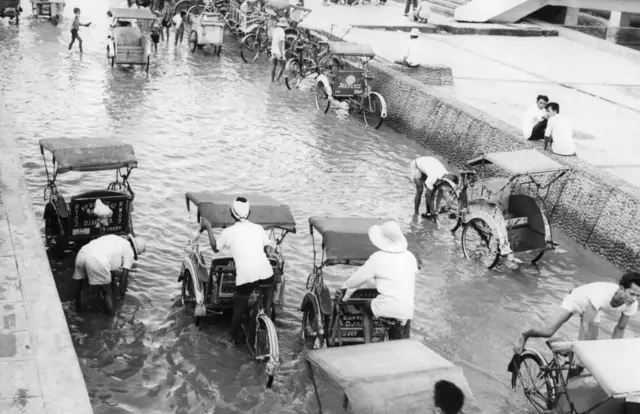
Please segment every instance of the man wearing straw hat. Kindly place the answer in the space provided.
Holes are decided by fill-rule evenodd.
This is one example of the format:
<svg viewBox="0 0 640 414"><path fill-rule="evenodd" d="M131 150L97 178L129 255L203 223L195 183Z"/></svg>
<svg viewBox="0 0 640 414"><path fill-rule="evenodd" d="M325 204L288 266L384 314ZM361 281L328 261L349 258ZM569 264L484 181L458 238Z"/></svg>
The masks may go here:
<svg viewBox="0 0 640 414"><path fill-rule="evenodd" d="M407 241L397 223L390 221L380 225L373 225L368 232L371 243L380 250L371 255L367 261L343 284L342 289L347 289L342 300L347 301L357 288L369 280L374 279L376 287L379 293L377 297L364 305L363 314L364 342L370 344L373 330L373 317L382 317L396 319L406 323L412 319L414 310L415 277L418 271L418 265L415 256L407 250Z"/></svg>
<svg viewBox="0 0 640 414"><path fill-rule="evenodd" d="M111 234L102 236L93 240L81 248L76 257L73 279L82 281L77 297L76 305L79 312L83 307L84 296L89 285L99 287L100 295L104 297L106 313L111 316L115 313L116 301L116 279L119 279L120 297L122 301L126 293L128 282L128 276L134 261L138 261L138 256L146 250L146 244L143 239L130 234L125 237Z"/></svg>
<svg viewBox="0 0 640 414"><path fill-rule="evenodd" d="M212 249L215 253L226 249L230 250L236 267L236 288L235 286L233 316L229 330L232 343L237 340L240 323L248 305L250 297L261 281L263 285L269 285L265 292L265 311L269 316L275 285L273 269L265 253L272 247L273 241L269 238L261 225L249 221L250 209L249 201L243 197L238 197L231 205L230 212L235 221L235 224L223 230L218 240L214 236L211 223L203 217L201 221L202 226L200 232L207 229Z"/></svg>
<svg viewBox="0 0 640 414"><path fill-rule="evenodd" d="M418 40L420 32L417 28L413 28L410 33L409 40L406 52L402 59L394 61L395 63L411 67L418 67L417 57L419 46Z"/></svg>
<svg viewBox="0 0 640 414"><path fill-rule="evenodd" d="M283 17L278 20L277 26L274 30L272 36L271 52L272 70L271 74L272 76L272 82L276 82L275 72L278 65L280 66L280 70L277 79L278 84L285 68L285 33L284 28L288 27L287 18Z"/></svg>

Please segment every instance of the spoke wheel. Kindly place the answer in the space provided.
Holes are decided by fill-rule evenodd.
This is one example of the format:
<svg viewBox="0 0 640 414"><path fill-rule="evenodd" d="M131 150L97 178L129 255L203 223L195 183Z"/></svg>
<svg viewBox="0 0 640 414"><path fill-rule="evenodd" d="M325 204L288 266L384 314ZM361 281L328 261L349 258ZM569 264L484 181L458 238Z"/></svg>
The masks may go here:
<svg viewBox="0 0 640 414"><path fill-rule="evenodd" d="M318 323L318 319L315 313L314 308L311 304L305 305L302 318L302 333L303 345L305 349L320 349L325 347L324 337L319 334L321 327Z"/></svg>
<svg viewBox="0 0 640 414"><path fill-rule="evenodd" d="M197 33L194 29L193 31L191 31L189 38L189 48L192 53L194 53L198 45L198 38Z"/></svg>
<svg viewBox="0 0 640 414"><path fill-rule="evenodd" d="M556 404L555 380L548 374L546 363L540 359L537 355L531 354L522 355L520 363L514 375L517 375L516 387L521 387L525 397L534 407L539 412L548 412L548 410L553 410Z"/></svg>
<svg viewBox="0 0 640 414"><path fill-rule="evenodd" d="M301 82L303 78L299 62L295 59L291 59L287 65L286 73L285 78L285 83L288 89L298 89Z"/></svg>
<svg viewBox="0 0 640 414"><path fill-rule="evenodd" d="M246 63L251 63L256 59L259 54L260 50L260 46L258 37L254 33L245 37L242 42L241 49L241 56L242 60Z"/></svg>
<svg viewBox="0 0 640 414"><path fill-rule="evenodd" d="M197 327L199 324L200 318L195 316L195 307L196 303L195 290L192 279L191 274L189 270L185 270L182 283L182 301L185 312L187 316L192 317L195 324Z"/></svg>
<svg viewBox="0 0 640 414"><path fill-rule="evenodd" d="M494 236L488 223L480 218L474 218L464 225L462 236L462 248L464 254L467 259L481 262L487 269L492 269L499 261L498 239Z"/></svg>
<svg viewBox="0 0 640 414"><path fill-rule="evenodd" d="M326 90L324 85L322 82L318 82L316 86L316 103L317 109L323 112L323 113L327 113L329 109L330 105L329 97Z"/></svg>
<svg viewBox="0 0 640 414"><path fill-rule="evenodd" d="M460 205L458 197L454 190L448 182L441 182L434 188L432 196L432 204L434 207L437 218L438 224L451 231L457 228L460 224Z"/></svg>
<svg viewBox="0 0 640 414"><path fill-rule="evenodd" d="M366 125L377 129L381 126L383 121L382 112L383 105L378 95L373 94L369 94L364 99L362 108L364 119Z"/></svg>
<svg viewBox="0 0 640 414"><path fill-rule="evenodd" d="M68 245L68 240L64 235L54 210L51 206L50 209L45 209L45 244L54 254L63 255Z"/></svg>
<svg viewBox="0 0 640 414"><path fill-rule="evenodd" d="M263 365L264 371L266 378L266 388L271 388L279 365L279 346L275 326L266 314L262 314L257 317L254 333L250 337L251 342L250 347L253 351L256 360Z"/></svg>

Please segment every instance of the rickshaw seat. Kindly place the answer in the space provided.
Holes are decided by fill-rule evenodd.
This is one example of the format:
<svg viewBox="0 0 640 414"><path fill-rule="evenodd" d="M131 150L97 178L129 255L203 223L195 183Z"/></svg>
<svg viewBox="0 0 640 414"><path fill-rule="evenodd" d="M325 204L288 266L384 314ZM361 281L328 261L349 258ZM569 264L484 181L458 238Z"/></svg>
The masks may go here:
<svg viewBox="0 0 640 414"><path fill-rule="evenodd" d="M548 340L547 344L552 352L555 354L560 354L562 355L567 353L572 352L572 342L570 341L556 341Z"/></svg>

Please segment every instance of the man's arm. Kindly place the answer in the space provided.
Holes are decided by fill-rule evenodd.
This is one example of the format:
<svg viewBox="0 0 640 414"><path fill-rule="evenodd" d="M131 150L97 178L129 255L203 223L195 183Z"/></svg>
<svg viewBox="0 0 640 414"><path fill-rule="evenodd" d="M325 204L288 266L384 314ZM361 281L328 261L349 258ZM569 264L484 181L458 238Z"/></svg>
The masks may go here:
<svg viewBox="0 0 640 414"><path fill-rule="evenodd" d="M220 250L214 234L212 228L211 224L207 219L203 218L201 220L201 226L200 233L201 233L206 229L208 233L208 235L210 242L211 247L214 252L214 253L218 253Z"/></svg>
<svg viewBox="0 0 640 414"><path fill-rule="evenodd" d="M514 350L517 353L522 352L526 343L529 338L549 338L553 336L561 326L569 320L572 315L572 313L564 309L560 309L553 317L543 328L531 328L522 333L521 337L518 344Z"/></svg>
<svg viewBox="0 0 640 414"><path fill-rule="evenodd" d="M596 340L599 332L599 322L596 321L598 314L598 310L594 307L592 303L589 303L588 307L584 314L582 318L581 323L580 331L578 339L581 340Z"/></svg>
<svg viewBox="0 0 640 414"><path fill-rule="evenodd" d="M376 267L371 257L355 272L351 276L342 286L343 289L347 289L343 298L343 302L344 301L348 300L357 288L362 285L368 280L375 276L375 269Z"/></svg>
<svg viewBox="0 0 640 414"><path fill-rule="evenodd" d="M627 325L630 319L630 316L623 313L622 313L617 324L616 325L613 332L612 337L614 339L619 339L623 338Z"/></svg>

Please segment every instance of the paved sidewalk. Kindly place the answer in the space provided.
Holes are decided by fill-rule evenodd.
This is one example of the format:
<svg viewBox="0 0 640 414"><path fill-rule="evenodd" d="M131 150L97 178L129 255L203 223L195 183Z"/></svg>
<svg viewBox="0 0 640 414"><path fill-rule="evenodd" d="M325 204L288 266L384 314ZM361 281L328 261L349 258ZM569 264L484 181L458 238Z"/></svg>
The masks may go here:
<svg viewBox="0 0 640 414"><path fill-rule="evenodd" d="M545 94L560 104L562 113L572 120L574 127L574 139L578 149L578 157L640 187L640 143L637 139L640 122L640 64L629 58L593 48L562 37L463 36L423 34L419 40L423 46L419 61L425 64L450 66L453 72L454 86L446 86L456 98L520 129L521 117L539 94ZM341 36L349 30L344 40L355 42L369 43L380 57L391 61L401 58L409 35L404 32L349 28L353 24L359 24L367 17L376 22L388 19L390 25L396 25L397 16L402 17L403 5L391 2L385 6L355 6L365 9L354 17L352 12L336 13L336 6L323 7L320 0L310 0L306 6L314 10L304 22L307 27L324 30Z"/></svg>
<svg viewBox="0 0 640 414"><path fill-rule="evenodd" d="M19 154L12 136L10 122L5 114L5 105L0 94L0 338L0 414L86 414L93 413L83 376L79 365L32 207L31 200L23 176Z"/></svg>

